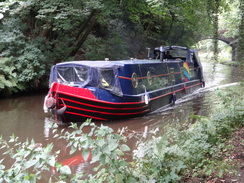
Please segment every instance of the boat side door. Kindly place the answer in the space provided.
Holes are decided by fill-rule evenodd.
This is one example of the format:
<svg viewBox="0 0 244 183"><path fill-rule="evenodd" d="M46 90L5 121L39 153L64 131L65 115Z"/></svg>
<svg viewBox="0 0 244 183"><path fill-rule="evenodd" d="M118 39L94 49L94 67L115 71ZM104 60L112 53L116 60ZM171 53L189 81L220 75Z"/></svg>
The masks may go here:
<svg viewBox="0 0 244 183"><path fill-rule="evenodd" d="M198 78L198 71L197 67L198 68L195 55L194 56L194 52L190 52L189 50L188 55L188 56L186 60L186 64L189 70L188 71L189 77L190 75L190 80L193 80Z"/></svg>

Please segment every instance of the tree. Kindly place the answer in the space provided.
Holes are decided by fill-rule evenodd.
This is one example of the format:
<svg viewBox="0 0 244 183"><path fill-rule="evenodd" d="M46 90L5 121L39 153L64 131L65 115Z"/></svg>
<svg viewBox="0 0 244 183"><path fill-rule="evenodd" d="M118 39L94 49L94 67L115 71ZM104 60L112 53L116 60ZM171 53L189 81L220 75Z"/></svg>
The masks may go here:
<svg viewBox="0 0 244 183"><path fill-rule="evenodd" d="M213 34L213 39L214 51L213 49L214 55L213 60L216 62L218 62L218 56L219 50L218 46L219 32L219 12L220 4L220 0L214 0L212 4L213 4L213 23L214 27Z"/></svg>
<svg viewBox="0 0 244 183"><path fill-rule="evenodd" d="M200 38L211 33L213 25L212 16L217 7L211 5L214 2L220 2L218 6L223 8L225 0L211 0L207 1L197 0L140 0L135 1L127 0L72 0L68 1L64 0L6 0L0 4L0 56L4 57L5 63L12 64L16 67L11 72L18 77L15 85L11 86L17 89L28 90L46 86L50 67L55 63L70 60L84 59L93 60L108 58L111 60L126 59L133 57L145 58L146 47L155 47L161 45L174 45L191 46L198 42ZM4 85L4 90L8 90L9 86ZM4 71L4 77L9 78L6 73Z"/></svg>
<svg viewBox="0 0 244 183"><path fill-rule="evenodd" d="M14 71L18 77L17 88L30 89L38 87L42 85L44 80L48 80L47 72L52 64L62 60L74 55L91 31L91 28L94 24L94 17L96 17L96 13L102 6L100 1L93 0L89 0L81 2L77 0L73 0L68 2L64 0L43 1L39 0L29 0L25 1L7 1L1 4L0 4L4 9L4 18L1 19L0 52L0 56L4 57L9 60L5 62L11 62L13 61L16 68Z"/></svg>
<svg viewBox="0 0 244 183"><path fill-rule="evenodd" d="M240 18L241 20L239 26L239 36L238 49L238 53L237 58L241 65L243 66L244 64L244 57L243 59L244 55L244 4L243 0L240 0L240 7L239 5L240 13Z"/></svg>

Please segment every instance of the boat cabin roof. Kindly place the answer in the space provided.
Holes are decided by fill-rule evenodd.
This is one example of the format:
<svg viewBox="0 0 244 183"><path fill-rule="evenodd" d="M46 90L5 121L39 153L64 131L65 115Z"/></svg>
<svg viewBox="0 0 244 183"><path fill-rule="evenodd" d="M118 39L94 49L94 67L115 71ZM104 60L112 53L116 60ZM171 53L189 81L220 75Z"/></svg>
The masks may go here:
<svg viewBox="0 0 244 183"><path fill-rule="evenodd" d="M72 61L64 62L56 64L57 67L68 66L76 66L81 65L89 67L100 68L110 68L116 66L123 66L127 64L142 64L150 62L151 63L160 63L160 61L154 60L129 60L111 61L89 61L85 60L83 61Z"/></svg>

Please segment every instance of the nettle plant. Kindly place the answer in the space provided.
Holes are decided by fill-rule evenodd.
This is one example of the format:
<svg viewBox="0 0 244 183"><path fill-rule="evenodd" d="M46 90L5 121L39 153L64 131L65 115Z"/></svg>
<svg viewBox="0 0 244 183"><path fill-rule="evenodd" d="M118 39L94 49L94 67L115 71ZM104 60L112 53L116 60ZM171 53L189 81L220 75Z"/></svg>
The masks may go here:
<svg viewBox="0 0 244 183"><path fill-rule="evenodd" d="M88 175L89 178L85 181L90 182L136 182L136 179L132 176L131 171L130 165L127 161L125 157L126 154L129 153L130 149L125 143L127 138L124 134L127 130L123 129L118 133L114 133L113 129L109 127L101 125L100 127L88 121L88 122L83 123L79 128L76 123L72 124L71 127L76 130L71 133L67 131L62 130L60 134L54 135L60 139L64 139L68 141L68 145L71 149L70 154L71 154L77 151L81 152L85 161L91 156L91 164L99 162L98 166L93 169L97 173L93 175ZM82 132L84 127L90 127L90 132L86 133ZM53 132L56 132L55 128Z"/></svg>
<svg viewBox="0 0 244 183"><path fill-rule="evenodd" d="M0 145L1 149L5 150L4 154L5 156L9 155L14 162L8 169L4 164L4 160L0 160L0 182L35 182L38 180L42 180L44 173L51 176L49 182L60 182L65 181L78 182L82 180L82 182L138 182L131 173L130 164L126 160L125 156L131 149L125 144L127 137L123 134L127 131L124 129L119 132L121 133L114 133L112 129L106 126L98 126L88 121L84 123L79 127L75 124L73 124L69 127L75 130L72 132L68 132L63 129L60 133L56 133L58 128L57 124L52 124L51 127L53 130L54 138L63 139L67 140L68 144L67 146L70 147L70 155L77 151L80 151L85 161L91 158L90 164L99 162L98 166L94 168L95 173L84 178L83 173L72 175L71 169L66 165L63 165L56 161L60 151L54 152L53 149L54 144L49 144L45 147L38 143L35 143L34 140L22 143L18 141L18 138L13 135L11 136L9 142L0 137ZM90 133L83 133L83 128L90 128ZM51 173L54 168L58 174L51 174Z"/></svg>
<svg viewBox="0 0 244 183"><path fill-rule="evenodd" d="M9 142L5 141L1 136L0 141L0 145L1 149L5 149L4 156L10 156L14 161L10 168L4 166L4 159L0 160L0 182L36 182L37 179L41 179L41 174L45 171L50 171L50 167L54 167L56 162L55 160L59 152L52 153L53 146L54 145L50 144L45 147L42 147L41 144L35 143L34 140L30 141L28 140L22 143L18 141L18 137L11 135ZM60 167L60 172L63 173L68 173L64 171L66 167Z"/></svg>

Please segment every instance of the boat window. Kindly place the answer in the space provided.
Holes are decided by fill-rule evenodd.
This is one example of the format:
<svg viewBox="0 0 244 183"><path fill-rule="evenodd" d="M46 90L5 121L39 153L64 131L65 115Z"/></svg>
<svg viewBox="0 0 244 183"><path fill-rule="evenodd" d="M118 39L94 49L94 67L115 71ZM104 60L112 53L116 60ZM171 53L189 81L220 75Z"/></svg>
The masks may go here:
<svg viewBox="0 0 244 183"><path fill-rule="evenodd" d="M151 54L152 55L148 58L159 60L157 59L160 59L160 51L158 50L154 50Z"/></svg>
<svg viewBox="0 0 244 183"><path fill-rule="evenodd" d="M109 69L103 69L101 70L100 71L101 77L100 82L100 86L103 88L108 88L106 89L113 87L115 82L115 76L113 70Z"/></svg>
<svg viewBox="0 0 244 183"><path fill-rule="evenodd" d="M188 62L194 62L194 57L193 53L190 53L190 60L189 58Z"/></svg>
<svg viewBox="0 0 244 183"><path fill-rule="evenodd" d="M58 78L60 78L62 82L71 82L72 80L72 69L73 71L72 67L59 67L57 68L58 72Z"/></svg>
<svg viewBox="0 0 244 183"><path fill-rule="evenodd" d="M62 82L68 82L83 83L87 80L88 74L88 69L83 67L59 67L57 68L58 74L58 78L60 78Z"/></svg>
<svg viewBox="0 0 244 183"><path fill-rule="evenodd" d="M177 58L181 59L186 60L187 54L187 50L175 49L171 49L173 50L166 50L165 57L164 55L165 59L177 59Z"/></svg>
<svg viewBox="0 0 244 183"><path fill-rule="evenodd" d="M109 68L109 69L102 68L98 69L98 70L100 74L100 80L99 87L106 90L110 91L111 93L116 95L118 96L122 96L123 94L121 89L120 84L118 79L116 70L114 69Z"/></svg>
<svg viewBox="0 0 244 183"><path fill-rule="evenodd" d="M76 78L75 80L77 80L81 82L85 82L87 80L88 76L88 69L83 67L74 67L75 74Z"/></svg>

